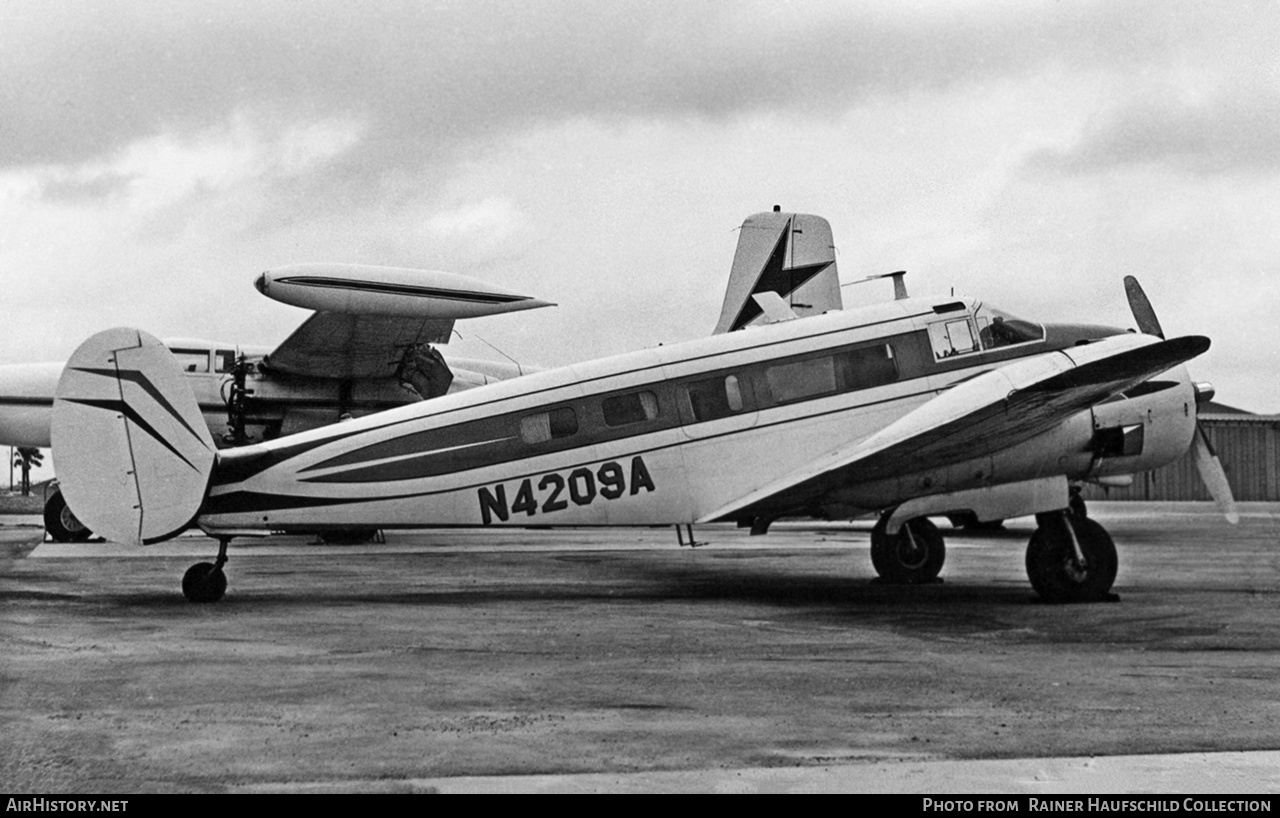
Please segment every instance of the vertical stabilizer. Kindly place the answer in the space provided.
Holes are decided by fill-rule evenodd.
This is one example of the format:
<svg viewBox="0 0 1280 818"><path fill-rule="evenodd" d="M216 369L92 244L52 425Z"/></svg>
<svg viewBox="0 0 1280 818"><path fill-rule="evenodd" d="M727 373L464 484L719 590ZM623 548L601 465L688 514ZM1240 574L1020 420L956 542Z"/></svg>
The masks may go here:
<svg viewBox="0 0 1280 818"><path fill-rule="evenodd" d="M57 388L52 416L51 437L55 466L65 498L76 514L91 530L120 543L144 544L174 537L192 522L204 498L216 457L214 444L195 399L176 359L160 341L138 330L120 328L100 332L82 343L66 364Z"/></svg>
<svg viewBox="0 0 1280 818"><path fill-rule="evenodd" d="M721 314L713 334L736 330L762 320L762 310L752 296L757 293L770 292L777 293L799 318L843 308L830 224L820 216L773 211L752 215L742 224Z"/></svg>

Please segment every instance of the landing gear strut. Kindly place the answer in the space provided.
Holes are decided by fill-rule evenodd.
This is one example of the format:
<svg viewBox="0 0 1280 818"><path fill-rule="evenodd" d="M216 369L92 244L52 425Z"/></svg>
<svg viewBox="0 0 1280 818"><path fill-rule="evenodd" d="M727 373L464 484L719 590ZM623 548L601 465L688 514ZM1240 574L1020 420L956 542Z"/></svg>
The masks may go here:
<svg viewBox="0 0 1280 818"><path fill-rule="evenodd" d="M915 518L904 523L896 535L888 535L887 525L892 512L885 512L871 532L871 559L876 572L884 582L898 584L922 584L936 581L945 560L945 544L942 536L935 525L925 517Z"/></svg>
<svg viewBox="0 0 1280 818"><path fill-rule="evenodd" d="M1043 601L1053 603L1099 601L1114 601L1119 598L1110 593L1118 568L1118 558L1114 542L1104 528L1095 521L1064 511L1036 515L1040 525L1031 537L1026 554L1026 567L1031 584Z"/></svg>
<svg viewBox="0 0 1280 818"><path fill-rule="evenodd" d="M219 553L214 563L204 562L193 565L184 574L182 585L184 595L190 602L207 603L217 602L224 596L227 584L226 577L222 569L227 561L226 550L231 537L219 537Z"/></svg>

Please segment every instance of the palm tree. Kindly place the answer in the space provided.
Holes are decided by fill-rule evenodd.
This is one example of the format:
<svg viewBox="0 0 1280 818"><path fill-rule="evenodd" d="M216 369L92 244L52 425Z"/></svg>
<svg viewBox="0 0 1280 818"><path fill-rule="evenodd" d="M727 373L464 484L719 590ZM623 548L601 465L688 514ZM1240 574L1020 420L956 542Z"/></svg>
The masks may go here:
<svg viewBox="0 0 1280 818"><path fill-rule="evenodd" d="M17 447L14 464L22 469L22 494L25 496L30 494L30 473L32 466L42 465L43 455L39 448L33 447Z"/></svg>

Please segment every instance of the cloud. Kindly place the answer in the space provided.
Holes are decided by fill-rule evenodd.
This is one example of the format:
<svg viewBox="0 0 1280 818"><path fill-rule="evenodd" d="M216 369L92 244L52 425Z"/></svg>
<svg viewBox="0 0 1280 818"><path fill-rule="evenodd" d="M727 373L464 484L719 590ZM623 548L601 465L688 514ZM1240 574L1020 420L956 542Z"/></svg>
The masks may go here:
<svg viewBox="0 0 1280 818"><path fill-rule="evenodd" d="M1028 159L1028 168L1074 175L1096 173L1125 168L1163 166L1176 171L1203 175L1280 172L1280 93L1270 88L1257 90L1233 86L1206 98L1185 99L1176 94L1141 96L1089 125L1070 148L1039 151Z"/></svg>
<svg viewBox="0 0 1280 818"><path fill-rule="evenodd" d="M313 2L301 10L292 3L177 4L147 1L90 4L14 1L0 8L0 69L9 80L0 89L0 154L8 166L84 163L160 134L195 134L243 115L272 128L298 121L359 119L371 125L352 166L367 180L522 130L577 118L726 117L778 109L831 117L880 94L912 93L1031 71L1054 61L1137 60L1168 45L1141 25L1150 6L1109 4L930 3L628 2L553 0L520 3L474 0L458 4Z"/></svg>

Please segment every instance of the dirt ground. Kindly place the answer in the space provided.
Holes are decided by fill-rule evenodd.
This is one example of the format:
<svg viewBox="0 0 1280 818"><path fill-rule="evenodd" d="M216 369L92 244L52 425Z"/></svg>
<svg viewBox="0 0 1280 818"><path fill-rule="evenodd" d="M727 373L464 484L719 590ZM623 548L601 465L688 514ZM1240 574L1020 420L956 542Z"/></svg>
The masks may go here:
<svg viewBox="0 0 1280 818"><path fill-rule="evenodd" d="M1248 505L1241 525L1231 528L1206 507L1096 504L1092 512L1121 546L1118 603L1054 606L1035 603L1022 567L1030 520L989 535L950 532L943 584L903 588L872 583L867 525L780 525L764 539L730 528L698 529L709 547L679 548L671 529L389 532L386 544L320 547L299 536L232 544L227 598L214 605L189 605L178 590L183 570L217 550L212 541L194 535L134 553L109 544L33 547L40 532L15 517L0 525L0 719L0 781L11 792L168 792L289 789L398 790L487 777L651 774L707 782L723 771L842 770L846 789L860 789L858 771L933 762L1280 750L1280 507Z"/></svg>

